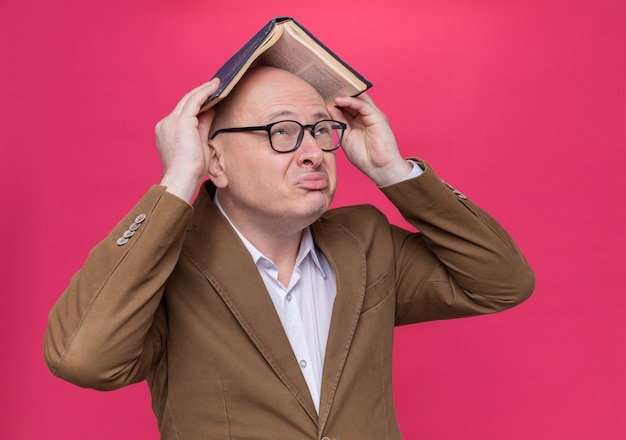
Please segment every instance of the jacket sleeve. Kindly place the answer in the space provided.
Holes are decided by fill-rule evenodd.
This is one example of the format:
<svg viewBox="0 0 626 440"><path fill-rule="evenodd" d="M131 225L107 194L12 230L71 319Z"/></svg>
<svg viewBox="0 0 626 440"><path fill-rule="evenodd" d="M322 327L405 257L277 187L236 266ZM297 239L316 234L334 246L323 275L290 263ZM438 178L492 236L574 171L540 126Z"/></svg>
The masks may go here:
<svg viewBox="0 0 626 440"><path fill-rule="evenodd" d="M396 252L396 324L400 325L423 321L463 317L500 311L520 303L530 296L534 288L535 278L530 266L509 234L490 216L460 192L445 183L423 162L416 160L426 170L420 176L382 189L407 221L420 231L415 235L399 228L393 229Z"/></svg>
<svg viewBox="0 0 626 440"><path fill-rule="evenodd" d="M54 375L81 386L104 390L114 389L143 380L148 372L163 354L166 328L166 316L161 301L165 282L173 270L180 254L186 230L191 220L193 209L189 204L166 192L164 187L154 185L110 234L91 251L84 265L73 277L68 287L51 310L44 341L44 356L47 364Z"/></svg>

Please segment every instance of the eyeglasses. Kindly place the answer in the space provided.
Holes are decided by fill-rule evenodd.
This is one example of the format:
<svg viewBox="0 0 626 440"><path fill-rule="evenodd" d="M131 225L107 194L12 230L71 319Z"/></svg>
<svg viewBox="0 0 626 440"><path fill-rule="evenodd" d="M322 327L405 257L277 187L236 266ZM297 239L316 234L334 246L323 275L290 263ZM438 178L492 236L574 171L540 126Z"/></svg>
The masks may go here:
<svg viewBox="0 0 626 440"><path fill-rule="evenodd" d="M330 120L323 120L311 125L303 125L296 121L290 120L279 121L263 126L240 127L220 129L214 132L210 139L212 139L220 133L229 132L266 131L268 135L271 147L275 151L281 153L287 153L295 150L300 146L304 136L304 130L307 129L323 151L328 152L338 149L341 145L342 140L346 124L342 122L328 119Z"/></svg>

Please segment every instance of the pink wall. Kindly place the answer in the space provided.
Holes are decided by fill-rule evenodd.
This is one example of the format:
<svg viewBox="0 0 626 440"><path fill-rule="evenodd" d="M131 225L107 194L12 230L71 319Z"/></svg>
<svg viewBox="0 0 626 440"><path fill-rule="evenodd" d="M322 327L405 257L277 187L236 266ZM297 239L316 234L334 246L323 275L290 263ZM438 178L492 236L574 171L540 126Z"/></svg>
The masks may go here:
<svg viewBox="0 0 626 440"><path fill-rule="evenodd" d="M0 370L0 439L155 439L157 434L145 383L108 394L84 390L51 377L42 360L41 347L48 311L90 249L161 173L152 129L186 91L209 78L224 60L273 15L293 15L376 84L370 93L392 121L405 154L421 155L445 178L485 207L511 231L535 268L538 281L535 295L520 307L500 315L419 325L397 330L395 384L400 423L406 439L626 439L626 363L625 288L619 278L626 269L625 158L626 132L626 9L622 1L456 0L388 0L375 6L351 0L309 3L286 0L217 2L193 0L82 1L0 0L0 84L1 269L5 283L0 296L0 332L3 336ZM342 160L338 204L372 202L380 205L395 221L398 217L380 195Z"/></svg>

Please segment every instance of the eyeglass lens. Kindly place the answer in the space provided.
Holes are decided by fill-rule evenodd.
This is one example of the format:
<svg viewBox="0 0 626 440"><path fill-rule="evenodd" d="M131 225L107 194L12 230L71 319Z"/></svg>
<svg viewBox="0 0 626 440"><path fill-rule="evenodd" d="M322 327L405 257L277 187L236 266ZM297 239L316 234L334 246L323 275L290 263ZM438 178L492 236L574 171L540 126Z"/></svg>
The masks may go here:
<svg viewBox="0 0 626 440"><path fill-rule="evenodd" d="M273 148L278 151L289 151L294 149L301 142L304 135L303 129L309 131L315 139L322 150L332 151L340 146L343 128L334 121L328 120L323 120L315 124L312 131L310 128L305 128L295 121L282 121L272 126L270 130L270 138Z"/></svg>

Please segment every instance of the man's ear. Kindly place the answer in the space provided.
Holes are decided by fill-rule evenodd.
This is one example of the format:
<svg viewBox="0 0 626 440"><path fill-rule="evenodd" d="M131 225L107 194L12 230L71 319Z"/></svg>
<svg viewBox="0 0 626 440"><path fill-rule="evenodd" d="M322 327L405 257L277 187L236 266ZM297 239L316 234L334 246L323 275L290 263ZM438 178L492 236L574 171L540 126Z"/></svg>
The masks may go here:
<svg viewBox="0 0 626 440"><path fill-rule="evenodd" d="M224 165L223 150L217 145L213 141L209 140L208 145L208 169L207 173L214 185L218 188L225 188L228 183Z"/></svg>

